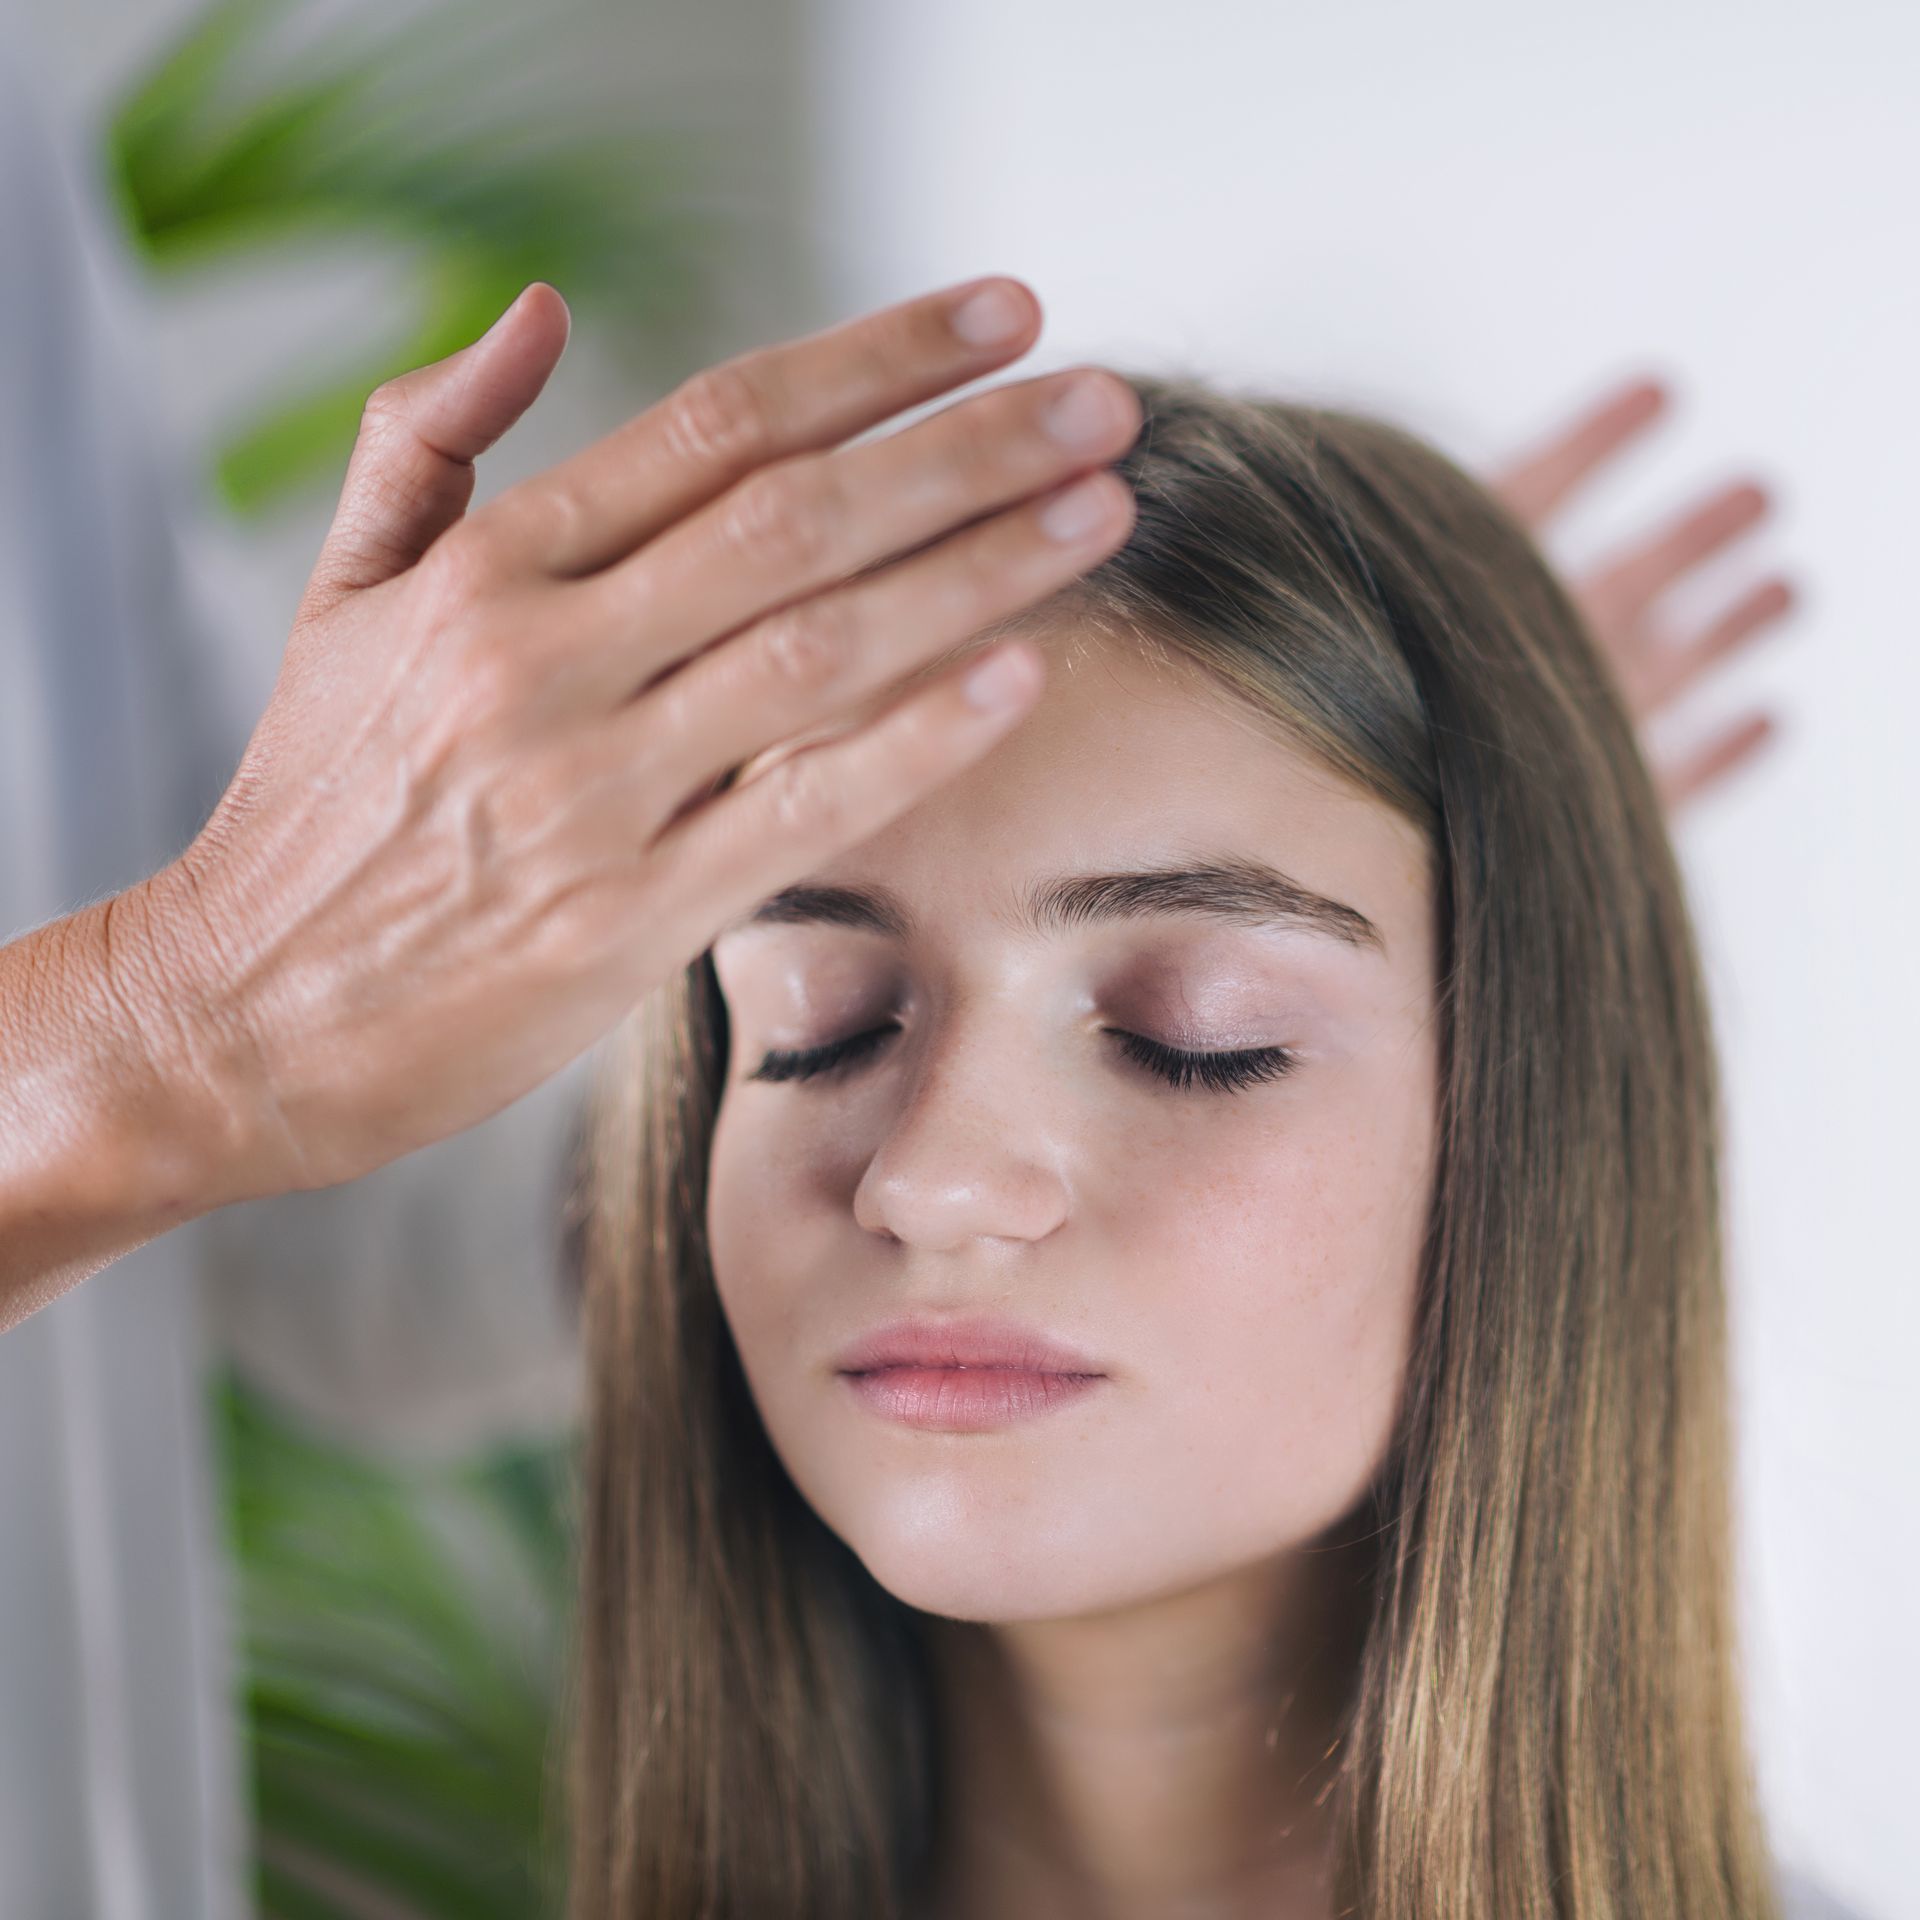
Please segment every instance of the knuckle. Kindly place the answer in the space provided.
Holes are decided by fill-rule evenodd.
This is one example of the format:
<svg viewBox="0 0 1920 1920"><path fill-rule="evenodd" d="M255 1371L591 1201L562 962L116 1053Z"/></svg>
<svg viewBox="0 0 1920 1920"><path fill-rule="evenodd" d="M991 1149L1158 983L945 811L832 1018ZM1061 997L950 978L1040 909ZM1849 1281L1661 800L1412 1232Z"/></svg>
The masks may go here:
<svg viewBox="0 0 1920 1920"><path fill-rule="evenodd" d="M765 776L770 785L769 802L775 831L784 837L809 840L832 836L838 831L845 806L844 785L834 776L832 759L817 750L804 750L783 761Z"/></svg>
<svg viewBox="0 0 1920 1920"><path fill-rule="evenodd" d="M698 690L704 677L690 667L683 667L646 689L641 698L649 712L648 725L654 738L668 748L699 741L703 733L700 717L701 703Z"/></svg>
<svg viewBox="0 0 1920 1920"><path fill-rule="evenodd" d="M727 512L726 543L761 566L783 574L811 574L827 564L833 551L830 530L837 512L826 462L811 460L760 472L736 489Z"/></svg>
<svg viewBox="0 0 1920 1920"><path fill-rule="evenodd" d="M540 904L537 915L538 935L533 954L535 964L551 977L574 980L593 967L610 944L609 933L613 918L607 890L597 876L588 875L558 887Z"/></svg>
<svg viewBox="0 0 1920 1920"><path fill-rule="evenodd" d="M412 414L407 374L400 374L383 381L371 391L363 405L361 416L361 430L377 429L389 423L406 421Z"/></svg>
<svg viewBox="0 0 1920 1920"><path fill-rule="evenodd" d="M549 474L531 494L529 517L539 551L549 554L573 554L583 549L590 520L589 504L574 483Z"/></svg>
<svg viewBox="0 0 1920 1920"><path fill-rule="evenodd" d="M496 634L478 633L470 636L462 650L460 666L461 706L475 721L487 722L514 716L528 703L533 691L531 669L524 650Z"/></svg>
<svg viewBox="0 0 1920 1920"><path fill-rule="evenodd" d="M674 451L703 463L729 464L759 458L773 441L772 407L750 356L707 368L685 380L666 402L666 428Z"/></svg>
<svg viewBox="0 0 1920 1920"><path fill-rule="evenodd" d="M756 668L765 676L792 691L811 694L830 689L848 663L853 641L851 618L844 598L837 595L810 598L766 618L755 635Z"/></svg>
<svg viewBox="0 0 1920 1920"><path fill-rule="evenodd" d="M437 595L461 599L475 596L490 579L490 554L483 534L463 520L453 524L439 535L426 550L418 564Z"/></svg>

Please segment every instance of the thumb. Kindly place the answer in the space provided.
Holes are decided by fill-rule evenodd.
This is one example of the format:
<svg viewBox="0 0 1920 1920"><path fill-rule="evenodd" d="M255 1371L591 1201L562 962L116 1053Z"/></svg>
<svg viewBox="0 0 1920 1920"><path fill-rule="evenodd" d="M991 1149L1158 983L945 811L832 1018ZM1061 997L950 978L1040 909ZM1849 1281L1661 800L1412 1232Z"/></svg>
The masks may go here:
<svg viewBox="0 0 1920 1920"><path fill-rule="evenodd" d="M378 584L412 566L435 540L468 510L476 478L473 462L521 416L543 388L566 346L571 316L563 298L548 282L531 282L483 336L444 359L403 373L379 386L368 399L332 523L310 582L301 615L320 613L352 592Z"/></svg>

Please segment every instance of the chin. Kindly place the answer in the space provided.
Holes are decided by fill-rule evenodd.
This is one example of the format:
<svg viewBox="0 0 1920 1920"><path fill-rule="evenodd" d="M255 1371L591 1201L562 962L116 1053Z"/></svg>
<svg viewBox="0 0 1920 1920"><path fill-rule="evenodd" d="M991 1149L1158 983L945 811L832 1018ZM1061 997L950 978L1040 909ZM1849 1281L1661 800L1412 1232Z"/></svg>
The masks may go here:
<svg viewBox="0 0 1920 1920"><path fill-rule="evenodd" d="M957 1621L990 1624L1079 1617L1123 1603L1128 1596L1078 1570L1049 1567L1044 1549L1037 1549L1027 1564L1000 1564L985 1568L957 1553L944 1557L924 1552L860 1558L877 1582L896 1599L921 1612Z"/></svg>
<svg viewBox="0 0 1920 1920"><path fill-rule="evenodd" d="M960 1621L994 1624L1082 1616L1150 1597L1149 1562L1106 1541L1083 1538L1076 1521L1049 1514L1043 1504L985 1516L956 1497L923 1487L911 1496L887 1501L843 1525L837 1516L823 1515L877 1583L897 1600L920 1611Z"/></svg>

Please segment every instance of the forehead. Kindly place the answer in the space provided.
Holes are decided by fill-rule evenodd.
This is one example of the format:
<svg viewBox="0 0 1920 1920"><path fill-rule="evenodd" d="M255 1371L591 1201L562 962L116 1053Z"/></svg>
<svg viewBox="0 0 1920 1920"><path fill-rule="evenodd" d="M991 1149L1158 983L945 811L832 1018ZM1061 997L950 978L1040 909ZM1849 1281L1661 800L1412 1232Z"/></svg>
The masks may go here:
<svg viewBox="0 0 1920 1920"><path fill-rule="evenodd" d="M1064 624L1028 633L1042 654L1047 681L1034 708L992 749L862 841L803 876L811 884L878 882L908 898L915 916L936 914L943 899L1005 907L1033 874L1117 870L1193 857L1241 857L1273 864L1303 886L1346 904L1376 923L1397 963L1424 961L1429 936L1430 854L1423 832L1396 810L1353 787L1246 707L1194 662ZM957 648L835 723L775 744L742 768L746 780L786 755L867 719L958 654Z"/></svg>

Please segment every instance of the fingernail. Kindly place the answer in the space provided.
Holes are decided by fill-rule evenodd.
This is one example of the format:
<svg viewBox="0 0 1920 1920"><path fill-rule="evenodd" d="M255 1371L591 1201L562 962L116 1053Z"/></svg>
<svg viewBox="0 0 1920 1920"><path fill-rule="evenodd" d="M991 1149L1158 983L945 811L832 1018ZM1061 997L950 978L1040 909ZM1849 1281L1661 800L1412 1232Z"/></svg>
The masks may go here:
<svg viewBox="0 0 1920 1920"><path fill-rule="evenodd" d="M1032 682L1033 667L1019 647L1001 647L968 674L963 683L964 695L972 706L987 711L1003 710L1019 704Z"/></svg>
<svg viewBox="0 0 1920 1920"><path fill-rule="evenodd" d="M1083 478L1055 497L1041 512L1040 523L1044 532L1055 541L1069 543L1089 535L1109 516L1112 495L1107 484L1098 474Z"/></svg>
<svg viewBox="0 0 1920 1920"><path fill-rule="evenodd" d="M1089 373L1074 380L1048 410L1045 419L1046 430L1057 443L1073 451L1087 451L1111 438L1116 419L1104 377Z"/></svg>
<svg viewBox="0 0 1920 1920"><path fill-rule="evenodd" d="M965 298L952 314L951 321L955 334L968 345L989 346L1014 337L1026 322L1026 309L1006 283L997 282Z"/></svg>
<svg viewBox="0 0 1920 1920"><path fill-rule="evenodd" d="M533 283L528 283L488 329L483 338L490 337L491 333L499 329L523 302Z"/></svg>

